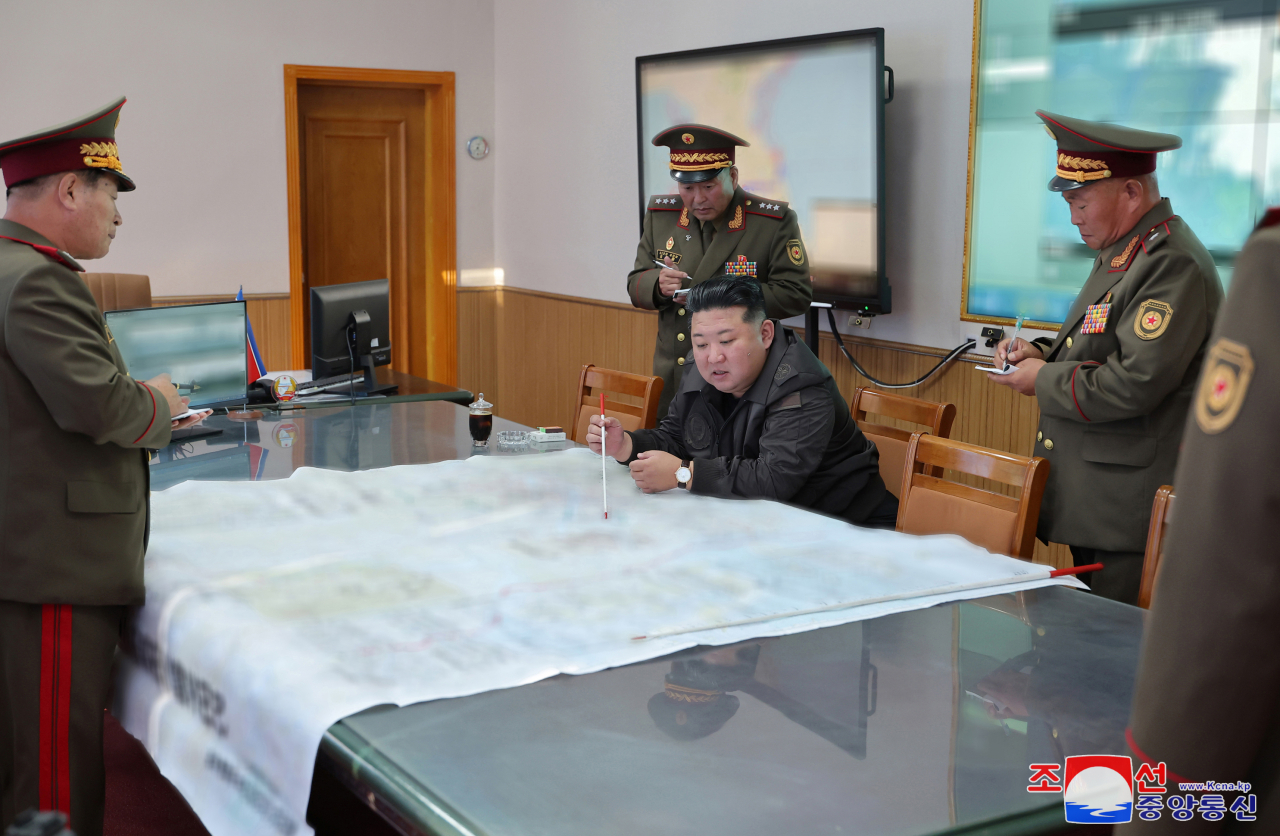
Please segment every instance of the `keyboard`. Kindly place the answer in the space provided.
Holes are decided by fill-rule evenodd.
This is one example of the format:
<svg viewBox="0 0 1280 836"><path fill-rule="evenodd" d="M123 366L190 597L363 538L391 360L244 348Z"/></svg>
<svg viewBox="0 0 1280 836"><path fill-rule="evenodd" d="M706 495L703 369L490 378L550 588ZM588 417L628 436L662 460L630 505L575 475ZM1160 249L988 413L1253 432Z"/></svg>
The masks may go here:
<svg viewBox="0 0 1280 836"><path fill-rule="evenodd" d="M357 387L363 386L364 373L363 371L356 373L349 373L316 379L298 384L298 395L314 394L321 391L325 391L339 387L350 387L353 378Z"/></svg>

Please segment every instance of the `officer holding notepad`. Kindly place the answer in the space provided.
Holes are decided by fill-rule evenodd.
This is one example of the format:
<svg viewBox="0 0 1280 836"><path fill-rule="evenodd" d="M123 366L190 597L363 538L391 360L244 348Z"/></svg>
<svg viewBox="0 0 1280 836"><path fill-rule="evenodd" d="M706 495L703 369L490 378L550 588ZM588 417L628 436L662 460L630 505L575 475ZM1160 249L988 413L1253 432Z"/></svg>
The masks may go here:
<svg viewBox="0 0 1280 836"><path fill-rule="evenodd" d="M143 561L148 521L148 448L164 447L170 440L171 416L187 409L166 375L144 382L132 380L76 260L105 257L122 220L116 206L117 194L136 188L122 167L115 132L124 98L79 119L0 144L0 163L7 189L4 219L0 221L0 496L0 831L26 809L61 810L78 836L96 836L103 829L103 717L113 656L127 606L143 603ZM198 422L202 415L171 424L176 429Z"/></svg>
<svg viewBox="0 0 1280 836"><path fill-rule="evenodd" d="M1033 453L1051 462L1037 533L1041 540L1070 544L1076 567L1101 561L1107 567L1087 579L1095 594L1136 604L1151 506L1159 486L1172 482L1183 427L1223 291L1211 256L1159 190L1155 174L1157 153L1181 147L1179 137L1036 111L1057 146L1056 169L1048 188L1063 195L1084 243L1099 254L1056 339L999 344L995 365L1002 366L1007 357L1018 369L1008 376L988 375L992 381L1038 399L1041 415Z"/></svg>

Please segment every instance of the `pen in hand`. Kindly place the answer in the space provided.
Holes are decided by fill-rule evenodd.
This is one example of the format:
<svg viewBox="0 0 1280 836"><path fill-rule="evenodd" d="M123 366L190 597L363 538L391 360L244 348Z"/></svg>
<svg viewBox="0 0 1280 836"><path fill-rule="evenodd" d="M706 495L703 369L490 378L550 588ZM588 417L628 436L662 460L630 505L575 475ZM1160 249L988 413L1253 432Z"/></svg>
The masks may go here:
<svg viewBox="0 0 1280 836"><path fill-rule="evenodd" d="M1015 331L1013 336L1010 341L1006 350L1003 371L1008 371L1009 367L1009 355L1015 348L1016 344L1023 320L1023 316L1018 316L1016 320Z"/></svg>

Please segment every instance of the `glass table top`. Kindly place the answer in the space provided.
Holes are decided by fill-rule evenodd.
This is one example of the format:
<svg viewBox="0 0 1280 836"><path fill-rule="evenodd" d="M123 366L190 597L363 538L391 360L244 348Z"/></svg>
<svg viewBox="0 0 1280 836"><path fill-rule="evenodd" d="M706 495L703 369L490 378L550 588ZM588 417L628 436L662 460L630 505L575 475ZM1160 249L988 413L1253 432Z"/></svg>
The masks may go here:
<svg viewBox="0 0 1280 836"><path fill-rule="evenodd" d="M922 834L961 831L979 822L1002 822L985 833L1039 832L1062 819L1061 796L1027 793L1028 765L1080 754L1127 754L1124 739L1145 612L1070 589L1052 588L953 604L791 636L689 651L660 659L583 676L560 676L518 688L409 706L372 709L331 727L318 762L402 823L424 832L467 834L759 834L797 833ZM314 408L241 423L220 415L207 420L223 434L172 445L152 456L151 477L154 491L188 479L252 480L285 478L302 465L349 471L488 455L535 455L575 447L570 441L507 452L496 445L498 431L529 429L495 416L489 448L472 448L465 408L442 400Z"/></svg>

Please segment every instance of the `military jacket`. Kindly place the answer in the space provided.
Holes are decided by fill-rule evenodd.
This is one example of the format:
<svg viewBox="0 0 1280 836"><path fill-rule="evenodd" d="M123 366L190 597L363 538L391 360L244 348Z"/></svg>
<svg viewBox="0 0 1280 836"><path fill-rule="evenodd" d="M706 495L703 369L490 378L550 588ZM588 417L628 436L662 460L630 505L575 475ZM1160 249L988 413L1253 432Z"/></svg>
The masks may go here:
<svg viewBox="0 0 1280 836"><path fill-rule="evenodd" d="M858 523L865 522L884 500L887 490L879 473L878 450L857 426L830 373L793 331L778 326L761 375L737 402L704 380L691 362L672 405L657 429L632 431L633 457L646 450L659 449L683 459L696 460L690 490L695 493L726 497L775 499Z"/></svg>
<svg viewBox="0 0 1280 836"><path fill-rule="evenodd" d="M1130 735L1135 757L1167 763L1169 782L1250 782L1257 801L1257 822L1243 825L1229 812L1224 822L1172 821L1167 814L1158 822L1120 827L1127 832L1186 834L1221 832L1280 833L1280 657L1275 646L1280 627L1280 439L1277 431L1280 391L1280 212L1272 209L1271 224L1254 233L1237 259L1231 288L1213 334L1183 438L1183 452L1173 484L1176 498L1147 622L1144 648L1137 676Z"/></svg>
<svg viewBox="0 0 1280 836"><path fill-rule="evenodd" d="M1211 256L1183 220L1173 214L1169 200L1163 199L1128 233L1101 253L1055 340L1040 346L1048 362L1037 375L1035 387L1041 415L1033 454L1051 462L1037 534L1043 540L1113 551L1143 551L1154 493L1173 478L1181 435L1210 332L1224 293Z"/></svg>
<svg viewBox="0 0 1280 836"><path fill-rule="evenodd" d="M125 605L143 602L143 559L149 480L147 448L163 447L170 439L169 407L157 391L130 378L103 316L73 260L40 235L22 225L0 219L0 447L0 599L39 604Z"/></svg>
<svg viewBox="0 0 1280 836"><path fill-rule="evenodd" d="M724 214L715 222L716 230L710 249L704 253L700 222L690 214L678 195L657 195L650 199L634 266L626 285L633 306L659 312L659 327L653 362L653 375L663 378L664 386L659 405L659 416L663 416L678 389L690 349L690 319L684 307L658 293L659 267L653 263L670 255L676 269L688 274L687 288L726 272L726 264L734 264L732 272L753 276L762 284L768 317L781 319L805 313L812 299L809 265L796 214L785 202L762 198L737 188Z"/></svg>

